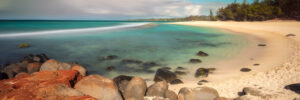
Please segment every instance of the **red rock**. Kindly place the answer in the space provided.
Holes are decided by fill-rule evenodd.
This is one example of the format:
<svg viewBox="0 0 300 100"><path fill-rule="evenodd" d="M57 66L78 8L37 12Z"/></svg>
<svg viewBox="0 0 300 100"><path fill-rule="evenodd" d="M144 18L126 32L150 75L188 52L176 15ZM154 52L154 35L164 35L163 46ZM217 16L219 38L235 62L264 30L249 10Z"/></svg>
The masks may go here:
<svg viewBox="0 0 300 100"><path fill-rule="evenodd" d="M27 68L27 72L30 73L38 72L40 70L41 64L42 63L36 62L32 63L29 63Z"/></svg>
<svg viewBox="0 0 300 100"><path fill-rule="evenodd" d="M86 76L87 69L80 65L74 65L73 67L72 65L72 70L75 70L79 72L82 76Z"/></svg>
<svg viewBox="0 0 300 100"><path fill-rule="evenodd" d="M28 75L22 75L18 77L10 79L0 81L0 99L2 100L11 99L20 100L18 99L25 100L29 100L50 99L61 98L63 99L68 98L68 96L80 95L80 92L75 92L78 91L71 88L77 81L79 81L82 77L79 73L79 72L72 70L61 70L59 71L43 71ZM62 92L67 90L67 93ZM62 95L55 94L58 93Z"/></svg>

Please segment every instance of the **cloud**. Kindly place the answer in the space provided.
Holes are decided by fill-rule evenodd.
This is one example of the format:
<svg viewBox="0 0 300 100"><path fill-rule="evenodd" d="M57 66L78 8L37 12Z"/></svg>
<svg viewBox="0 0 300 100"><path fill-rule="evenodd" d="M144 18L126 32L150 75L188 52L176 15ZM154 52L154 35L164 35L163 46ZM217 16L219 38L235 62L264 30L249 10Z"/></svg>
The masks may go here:
<svg viewBox="0 0 300 100"><path fill-rule="evenodd" d="M197 15L201 14L201 5L192 3L181 0L0 0L0 18L11 18L11 19L15 18L22 19L37 19L35 18L42 19L120 19L141 18L147 18L170 17L183 17L191 15Z"/></svg>

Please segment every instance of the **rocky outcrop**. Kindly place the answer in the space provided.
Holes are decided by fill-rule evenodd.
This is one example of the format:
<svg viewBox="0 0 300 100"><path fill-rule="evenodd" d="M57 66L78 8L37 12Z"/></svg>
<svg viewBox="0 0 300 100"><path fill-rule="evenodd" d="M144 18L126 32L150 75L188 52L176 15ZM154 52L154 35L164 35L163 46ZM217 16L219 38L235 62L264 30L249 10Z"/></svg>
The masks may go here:
<svg viewBox="0 0 300 100"><path fill-rule="evenodd" d="M32 74L21 75L15 78L0 81L0 98L4 99L20 99L24 100L51 99L58 98L63 99L67 99L73 96L82 96L84 95L80 92L76 90L71 88L74 84L75 83L81 79L82 77L77 71L69 70L67 71L43 71Z"/></svg>
<svg viewBox="0 0 300 100"><path fill-rule="evenodd" d="M77 65L72 66L72 68L70 69L78 71L82 76L86 76L87 70L86 68L80 65L76 64Z"/></svg>
<svg viewBox="0 0 300 100"><path fill-rule="evenodd" d="M219 96L218 92L215 89L207 87L200 87L198 88L192 88L194 89L188 88L181 88L178 95L178 100L214 100L218 98Z"/></svg>
<svg viewBox="0 0 300 100"><path fill-rule="evenodd" d="M122 98L119 92L118 93L118 88L113 81L113 80L103 77L99 75L91 75L87 76L82 79L77 83L76 83L74 88L87 95L89 95L99 100L122 100Z"/></svg>
<svg viewBox="0 0 300 100"><path fill-rule="evenodd" d="M156 72L154 79L155 82L163 81L164 80L168 82L170 82L176 79L177 79L177 78L176 74L166 69L162 68L160 70L159 68Z"/></svg>

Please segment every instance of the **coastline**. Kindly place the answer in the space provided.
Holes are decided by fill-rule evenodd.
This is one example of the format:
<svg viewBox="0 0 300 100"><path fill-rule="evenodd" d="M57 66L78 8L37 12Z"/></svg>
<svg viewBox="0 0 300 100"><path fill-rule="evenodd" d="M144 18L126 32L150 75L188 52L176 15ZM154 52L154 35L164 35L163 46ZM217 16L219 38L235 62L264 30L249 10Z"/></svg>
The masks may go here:
<svg viewBox="0 0 300 100"><path fill-rule="evenodd" d="M263 91L271 90L274 92L267 92L268 94L273 95L280 95L279 97L286 98L284 99L297 97L297 94L291 92L283 89L284 85L300 82L299 75L297 72L299 69L297 60L299 59L298 52L300 38L296 36L297 37L286 37L285 35L291 33L300 35L300 31L296 26L300 26L300 22L292 21L276 21L254 22L222 22L218 21L214 22L204 21L198 21L194 22L183 22L167 23L172 24L194 26L215 28L223 30L233 34L248 35L249 39L252 43L241 52L239 56L233 59L223 62L218 63L217 65L230 65L235 64L230 69L223 72L218 72L218 70L207 78L207 80L215 80L206 84L202 85L212 87L218 90L220 96L229 97L233 98L238 96L238 92L242 91L244 87L260 87L267 88ZM196 80L180 85L170 86L170 88L176 91L182 87L198 87ZM252 71L247 73L240 72L239 69L243 67L247 67L252 69ZM281 78L287 76L297 78L292 81L287 78ZM256 45L262 43L268 45L265 47L260 47ZM254 66L252 65L259 62L260 66ZM249 57L249 53L252 58L244 58ZM283 94L278 93L276 92L282 92ZM278 96L272 98L278 98ZM289 75L285 74L289 73Z"/></svg>

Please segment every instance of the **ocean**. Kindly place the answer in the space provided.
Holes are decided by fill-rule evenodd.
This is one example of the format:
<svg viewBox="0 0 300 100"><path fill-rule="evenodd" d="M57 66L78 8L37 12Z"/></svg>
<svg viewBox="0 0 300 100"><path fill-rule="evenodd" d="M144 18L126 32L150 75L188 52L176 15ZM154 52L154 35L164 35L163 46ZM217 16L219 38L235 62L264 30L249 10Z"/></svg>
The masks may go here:
<svg viewBox="0 0 300 100"><path fill-rule="evenodd" d="M165 24L169 22L146 22L124 21L0 21L0 64L11 63L19 61L25 56L29 54L37 54L44 53L50 58L65 62L77 62L87 68L90 74L99 74L108 77L113 77L119 75L137 75L141 76L154 75L156 68L167 67L174 69L178 67L192 68L199 67L213 67L217 68L223 66L213 66L214 64L224 60L232 58L241 52L248 42L245 36L235 34L231 34L222 30L211 28L188 26ZM108 56L117 54L118 58L113 60L99 60L99 58ZM127 59L134 59L144 62L142 63L125 63L121 61ZM200 57L196 55L198 51L204 51L210 55L207 57ZM203 63L190 63L189 59L201 59ZM18 46L23 43L27 43L31 46L28 48L19 48ZM115 68L112 72L105 69L110 66L114 66ZM147 62L155 62L154 66L147 65Z"/></svg>

